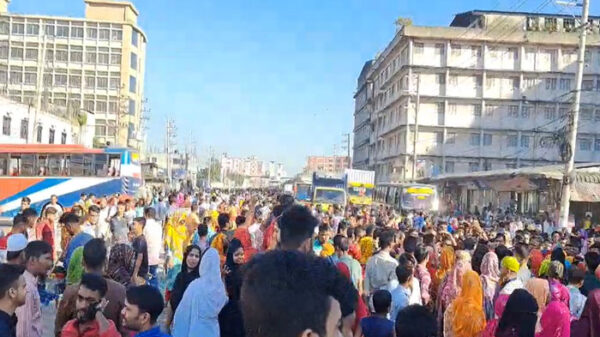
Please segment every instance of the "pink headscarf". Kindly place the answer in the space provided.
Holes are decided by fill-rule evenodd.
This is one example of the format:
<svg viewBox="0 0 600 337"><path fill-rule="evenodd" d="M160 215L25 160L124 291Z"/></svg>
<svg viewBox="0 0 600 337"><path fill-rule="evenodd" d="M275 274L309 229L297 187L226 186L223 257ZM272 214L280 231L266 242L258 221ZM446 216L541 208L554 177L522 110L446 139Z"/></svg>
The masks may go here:
<svg viewBox="0 0 600 337"><path fill-rule="evenodd" d="M540 332L536 334L536 337L570 337L570 314L569 307L560 301L552 301L546 308L540 320L541 330Z"/></svg>
<svg viewBox="0 0 600 337"><path fill-rule="evenodd" d="M552 279L549 281L550 285L551 301L557 301L561 302L567 306L568 307L569 306L570 298L570 293L567 287L566 287L557 280L556 279Z"/></svg>
<svg viewBox="0 0 600 337"><path fill-rule="evenodd" d="M494 309L495 317L487 322L486 328L484 330L481 337L495 337L496 329L499 321L503 313L509 298L509 295L499 295L495 302Z"/></svg>
<svg viewBox="0 0 600 337"><path fill-rule="evenodd" d="M489 252L484 255L480 268L481 270L481 278L483 287L484 297L491 301L493 301L500 276L498 257L494 252Z"/></svg>

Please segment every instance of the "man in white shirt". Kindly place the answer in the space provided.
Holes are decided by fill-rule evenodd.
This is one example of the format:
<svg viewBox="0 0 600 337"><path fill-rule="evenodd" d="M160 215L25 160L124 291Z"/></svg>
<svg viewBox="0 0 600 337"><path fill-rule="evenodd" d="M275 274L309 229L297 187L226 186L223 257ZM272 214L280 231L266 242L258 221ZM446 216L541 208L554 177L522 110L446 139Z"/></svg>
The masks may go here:
<svg viewBox="0 0 600 337"><path fill-rule="evenodd" d="M147 282L158 289L157 268L161 264L160 255L163 240L162 235L163 233L161 225L156 220L156 210L151 207L147 207L144 211L144 216L146 220L146 223L144 227L143 234L146 240L148 253L148 258L149 274L151 274L151 279Z"/></svg>
<svg viewBox="0 0 600 337"><path fill-rule="evenodd" d="M91 205L88 210L88 212L86 220L81 228L83 233L84 232L90 235L95 238L97 234L96 232L97 230L97 224L99 219L100 213L100 208L96 205Z"/></svg>

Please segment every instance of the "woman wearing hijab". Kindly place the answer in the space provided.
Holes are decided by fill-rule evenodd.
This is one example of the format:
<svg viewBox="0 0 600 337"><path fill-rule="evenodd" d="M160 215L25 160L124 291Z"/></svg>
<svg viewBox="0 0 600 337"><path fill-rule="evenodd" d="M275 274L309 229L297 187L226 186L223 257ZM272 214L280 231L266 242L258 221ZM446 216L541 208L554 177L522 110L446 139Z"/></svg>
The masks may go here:
<svg viewBox="0 0 600 337"><path fill-rule="evenodd" d="M570 311L568 306L559 301L552 301L545 310L540 320L541 330L535 337L570 337Z"/></svg>
<svg viewBox="0 0 600 337"><path fill-rule="evenodd" d="M173 337L194 337L198 336L209 337L219 337L219 331L218 314L228 301L224 284L221 278L219 253L213 248L209 248L202 257L199 270L199 278L193 281L187 288L174 316Z"/></svg>
<svg viewBox="0 0 600 337"><path fill-rule="evenodd" d="M543 255L539 249L532 249L530 252L529 259L531 267L531 271L534 276L539 276L538 272L539 272L540 267L544 259Z"/></svg>
<svg viewBox="0 0 600 337"><path fill-rule="evenodd" d="M479 276L475 271L467 270L464 275L461 282L462 286L460 295L453 301L444 314L444 337L477 337L484 330L486 322L483 306L483 291Z"/></svg>
<svg viewBox="0 0 600 337"><path fill-rule="evenodd" d="M569 308L570 294L569 289L560 282L563 280L564 269L564 265L559 262L555 260L551 262L548 272L548 278L550 290L551 298L552 301L559 301L563 303Z"/></svg>
<svg viewBox="0 0 600 337"><path fill-rule="evenodd" d="M508 301L509 297L508 295L499 295L495 302L494 309L494 317L490 320L488 320L485 328L482 333L482 337L495 337L498 323L505 309L507 301Z"/></svg>
<svg viewBox="0 0 600 337"><path fill-rule="evenodd" d="M446 276L452 269L454 265L455 260L455 256L454 249L449 246L445 246L442 250L439 261L440 263L438 268L433 275L432 293L437 294L437 289L438 291L440 285L443 281Z"/></svg>
<svg viewBox="0 0 600 337"><path fill-rule="evenodd" d="M470 254L465 251L456 251L456 260L453 270L447 274L439 289L439 295L437 299L438 321L440 329L444 326L443 323L444 313L446 309L461 292L461 285L464 274L471 269L471 261Z"/></svg>
<svg viewBox="0 0 600 337"><path fill-rule="evenodd" d="M571 328L571 336L576 337L595 337L600 336L600 289L591 291L588 295L586 303L580 319L573 322Z"/></svg>
<svg viewBox="0 0 600 337"><path fill-rule="evenodd" d="M190 283L199 277L199 268L201 256L201 250L199 246L195 245L190 245L185 249L183 260L184 262L181 266L181 271L177 274L169 300L170 312L168 316L166 326L170 327L172 321L173 315L182 299L184 294Z"/></svg>
<svg viewBox="0 0 600 337"><path fill-rule="evenodd" d="M481 272L481 276L480 276L483 289L483 304L486 315L486 319L492 319L494 316L494 298L499 284L500 274L498 258L495 252L489 252L484 255L480 268Z"/></svg>
<svg viewBox="0 0 600 337"><path fill-rule="evenodd" d="M226 257L225 268L225 284L229 299L227 303L220 312L218 316L221 337L245 337L242 315L239 305L240 294L242 282L242 278L240 270L245 261L245 251L240 240L234 238L229 244Z"/></svg>
<svg viewBox="0 0 600 337"><path fill-rule="evenodd" d="M120 233L116 233L112 236L115 243L110 250L109 259L106 272L108 277L117 282L127 287L130 285L135 266L135 258L136 254L132 247L128 242L127 236Z"/></svg>
<svg viewBox="0 0 600 337"><path fill-rule="evenodd" d="M490 250L486 242L480 242L476 247L473 253L472 262L472 269L478 273L481 274L482 270L481 271L481 266L483 262L483 259L485 256Z"/></svg>
<svg viewBox="0 0 600 337"><path fill-rule="evenodd" d="M495 336L498 337L534 337L537 318L538 306L534 297L525 289L515 289L509 297L502 315L498 323Z"/></svg>
<svg viewBox="0 0 600 337"><path fill-rule="evenodd" d="M541 315L544 311L550 299L550 295L549 282L546 280L539 278L531 278L526 284L525 289L535 298L538 305L538 316L541 317Z"/></svg>

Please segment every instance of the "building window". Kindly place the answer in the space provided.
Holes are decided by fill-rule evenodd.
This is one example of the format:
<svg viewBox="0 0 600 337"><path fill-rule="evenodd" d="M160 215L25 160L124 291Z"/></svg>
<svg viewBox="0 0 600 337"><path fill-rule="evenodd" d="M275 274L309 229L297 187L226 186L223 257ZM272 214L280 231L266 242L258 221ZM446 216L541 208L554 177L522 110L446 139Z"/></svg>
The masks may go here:
<svg viewBox="0 0 600 337"><path fill-rule="evenodd" d="M537 80L534 78L524 78L524 88L532 88L536 86L536 84Z"/></svg>
<svg viewBox="0 0 600 337"><path fill-rule="evenodd" d="M87 28L87 39L96 40L98 36L98 32L97 28Z"/></svg>
<svg viewBox="0 0 600 337"><path fill-rule="evenodd" d="M27 24L27 35L39 35L39 25L37 24Z"/></svg>
<svg viewBox="0 0 600 337"><path fill-rule="evenodd" d="M113 41L122 41L122 34L123 34L122 30L113 30L112 33L111 37Z"/></svg>
<svg viewBox="0 0 600 337"><path fill-rule="evenodd" d="M56 32L56 36L58 37L62 37L67 38L69 35L69 27L67 26L57 26Z"/></svg>
<svg viewBox="0 0 600 337"><path fill-rule="evenodd" d="M98 88L103 89L107 89L108 87L108 78L106 77L98 77L97 80L97 84Z"/></svg>
<svg viewBox="0 0 600 337"><path fill-rule="evenodd" d="M95 88L95 77L93 76L86 76L85 79L85 86L87 89L91 89Z"/></svg>
<svg viewBox="0 0 600 337"><path fill-rule="evenodd" d="M483 137L483 146L491 146L492 144L492 134L484 134Z"/></svg>
<svg viewBox="0 0 600 337"><path fill-rule="evenodd" d="M86 63L95 64L97 61L96 53L92 51L86 51Z"/></svg>
<svg viewBox="0 0 600 337"><path fill-rule="evenodd" d="M582 108L581 111L581 120L584 121L591 121L593 113L591 108Z"/></svg>
<svg viewBox="0 0 600 337"><path fill-rule="evenodd" d="M508 135L507 138L507 147L517 147L518 143L518 136L516 135Z"/></svg>
<svg viewBox="0 0 600 337"><path fill-rule="evenodd" d="M580 139L579 142L579 147L580 151L591 151L592 144L591 140L587 139Z"/></svg>
<svg viewBox="0 0 600 337"><path fill-rule="evenodd" d="M414 43L415 54L423 54L424 50L424 44L422 43Z"/></svg>
<svg viewBox="0 0 600 337"><path fill-rule="evenodd" d="M81 27L72 27L71 32L71 37L74 38L83 38L84 36L84 29Z"/></svg>
<svg viewBox="0 0 600 337"><path fill-rule="evenodd" d="M108 65L109 63L109 54L107 53L98 53L98 63L104 65Z"/></svg>
<svg viewBox="0 0 600 337"><path fill-rule="evenodd" d="M513 90L519 90L520 88L520 79L518 78L512 78L512 84Z"/></svg>
<svg viewBox="0 0 600 337"><path fill-rule="evenodd" d="M563 90L567 90L565 91L571 90L571 79L560 79L560 89Z"/></svg>
<svg viewBox="0 0 600 337"><path fill-rule="evenodd" d="M52 127L49 131L49 144L54 144L55 138L55 131Z"/></svg>
<svg viewBox="0 0 600 337"><path fill-rule="evenodd" d="M67 142L67 132L65 131L64 130L61 134L61 144L66 144Z"/></svg>
<svg viewBox="0 0 600 337"><path fill-rule="evenodd" d="M586 50L584 54L584 62L587 64L589 64L591 60L591 52L588 50Z"/></svg>
<svg viewBox="0 0 600 337"><path fill-rule="evenodd" d="M594 151L600 151L600 138L596 138L594 144Z"/></svg>
<svg viewBox="0 0 600 337"><path fill-rule="evenodd" d="M600 122L600 109L596 109L595 111L595 115L594 118L595 122Z"/></svg>
<svg viewBox="0 0 600 337"><path fill-rule="evenodd" d="M481 113L482 113L481 109L481 105L480 104L477 104L473 105L473 116L476 117L481 117Z"/></svg>
<svg viewBox="0 0 600 337"><path fill-rule="evenodd" d="M445 144L454 144L456 140L456 133L447 133L446 140Z"/></svg>
<svg viewBox="0 0 600 337"><path fill-rule="evenodd" d="M593 91L594 89L594 81L592 80L583 80L582 83L582 90L585 91Z"/></svg>
<svg viewBox="0 0 600 337"><path fill-rule="evenodd" d="M545 84L546 90L556 90L556 78L546 78L545 80Z"/></svg>
<svg viewBox="0 0 600 337"><path fill-rule="evenodd" d="M71 62L76 62L81 63L83 60L83 52L81 51L71 51L70 56L71 56L70 59Z"/></svg>
<svg viewBox="0 0 600 337"><path fill-rule="evenodd" d="M521 138L521 147L524 148L529 148L530 142L530 136L526 135L522 135Z"/></svg>
<svg viewBox="0 0 600 337"><path fill-rule="evenodd" d="M66 62L68 61L68 57L69 55L67 50L56 50L56 61Z"/></svg>
<svg viewBox="0 0 600 337"><path fill-rule="evenodd" d="M492 118L495 110L498 109L498 106L494 105L486 105L485 112L485 116L489 118Z"/></svg>
<svg viewBox="0 0 600 337"><path fill-rule="evenodd" d="M135 100L131 99L129 101L129 110L128 108L129 115L135 116L136 108L136 104Z"/></svg>
<svg viewBox="0 0 600 337"><path fill-rule="evenodd" d="M469 162L469 172L474 172L479 171L479 163L477 162Z"/></svg>
<svg viewBox="0 0 600 337"><path fill-rule="evenodd" d="M492 164L489 160L485 160L484 162L483 169L485 171L490 171L492 168Z"/></svg>
<svg viewBox="0 0 600 337"><path fill-rule="evenodd" d="M12 47L10 50L11 58L14 59L22 60L23 58L23 48L18 48Z"/></svg>
<svg viewBox="0 0 600 337"><path fill-rule="evenodd" d="M67 84L67 75L61 74L55 74L54 78L55 84L55 85L60 86L66 86Z"/></svg>
<svg viewBox="0 0 600 337"><path fill-rule="evenodd" d="M509 117L514 118L518 118L519 114L519 107L516 105L511 105L508 107Z"/></svg>
<svg viewBox="0 0 600 337"><path fill-rule="evenodd" d="M99 39L102 40L109 40L110 38L110 30L108 29L100 29L99 32Z"/></svg>
<svg viewBox="0 0 600 337"><path fill-rule="evenodd" d="M9 116L4 116L3 118L2 133L3 135L10 136L11 121L11 117Z"/></svg>
<svg viewBox="0 0 600 337"><path fill-rule="evenodd" d="M27 139L28 135L28 123L29 123L28 119L22 119L21 121L20 134L20 138L23 139Z"/></svg>
<svg viewBox="0 0 600 337"><path fill-rule="evenodd" d="M438 55L444 55L445 53L445 48L444 44L438 43L439 44L435 44L435 54Z"/></svg>
<svg viewBox="0 0 600 337"><path fill-rule="evenodd" d="M12 26L12 34L19 35L23 35L25 31L25 25L22 23L13 23Z"/></svg>
<svg viewBox="0 0 600 337"><path fill-rule="evenodd" d="M565 32L571 32L575 30L575 19L569 18L564 18L563 21L563 28Z"/></svg>
<svg viewBox="0 0 600 337"><path fill-rule="evenodd" d="M555 119L555 108L551 106L546 106L544 109L545 120L546 119L552 120Z"/></svg>
<svg viewBox="0 0 600 337"><path fill-rule="evenodd" d="M120 78L116 78L112 77L111 79L110 77L110 88L113 89L119 89L120 87Z"/></svg>
<svg viewBox="0 0 600 337"><path fill-rule="evenodd" d="M452 161L446 161L445 166L445 173L454 173L454 169L455 163Z"/></svg>
<svg viewBox="0 0 600 337"><path fill-rule="evenodd" d="M0 34L7 35L8 35L10 30L9 27L9 23L6 21L0 21Z"/></svg>
<svg viewBox="0 0 600 337"><path fill-rule="evenodd" d="M138 32L134 30L132 30L132 39L131 41L132 45L137 47L138 45Z"/></svg>
<svg viewBox="0 0 600 337"><path fill-rule="evenodd" d="M522 107L521 116L522 118L527 119L530 117L530 107L527 105L523 105Z"/></svg>
<svg viewBox="0 0 600 337"><path fill-rule="evenodd" d="M77 75L70 75L69 78L69 87L76 88L80 88L81 86L81 76Z"/></svg>
<svg viewBox="0 0 600 337"><path fill-rule="evenodd" d="M129 123L128 128L128 139L134 139L136 138L135 131L135 125L133 123Z"/></svg>
<svg viewBox="0 0 600 337"><path fill-rule="evenodd" d="M481 135L478 133L471 133L470 136L470 145L474 146L478 146L480 145L480 141Z"/></svg>
<svg viewBox="0 0 600 337"><path fill-rule="evenodd" d="M137 91L137 85L136 78L134 76L130 76L129 83L129 91L132 93L136 93Z"/></svg>
<svg viewBox="0 0 600 337"><path fill-rule="evenodd" d="M42 134L43 128L40 124L37 128L36 133L36 141L39 143L43 142L42 141Z"/></svg>
<svg viewBox="0 0 600 337"><path fill-rule="evenodd" d="M37 74L35 73L25 73L24 79L24 83L27 85L35 85L37 80Z"/></svg>
<svg viewBox="0 0 600 337"><path fill-rule="evenodd" d="M132 52L131 55L131 61L130 59L131 67L132 69L137 70L137 60L138 62L137 56L136 54Z"/></svg>
<svg viewBox="0 0 600 337"><path fill-rule="evenodd" d="M452 56L459 56L461 53L461 46L456 44L452 44L451 47L451 52Z"/></svg>
<svg viewBox="0 0 600 337"><path fill-rule="evenodd" d="M504 165L506 166L505 167L508 169L516 169L517 166L516 163L508 163Z"/></svg>

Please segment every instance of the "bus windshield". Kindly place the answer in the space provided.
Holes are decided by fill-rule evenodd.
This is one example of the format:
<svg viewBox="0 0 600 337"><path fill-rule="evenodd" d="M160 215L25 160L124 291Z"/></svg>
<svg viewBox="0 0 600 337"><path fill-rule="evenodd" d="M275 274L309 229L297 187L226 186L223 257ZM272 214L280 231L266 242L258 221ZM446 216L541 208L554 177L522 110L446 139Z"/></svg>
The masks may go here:
<svg viewBox="0 0 600 337"><path fill-rule="evenodd" d="M436 199L436 192L435 188L427 186L408 186L402 188L401 204L401 208L407 210L420 210L429 211L433 210L435 205Z"/></svg>
<svg viewBox="0 0 600 337"><path fill-rule="evenodd" d="M345 194L343 190L332 190L328 189L316 188L315 193L314 203L334 204L341 205L345 204Z"/></svg>
<svg viewBox="0 0 600 337"><path fill-rule="evenodd" d="M296 197L297 200L307 201L310 200L310 189L311 185L309 184L297 184Z"/></svg>
<svg viewBox="0 0 600 337"><path fill-rule="evenodd" d="M373 194L373 188L361 187L355 187L353 186L348 188L348 191L349 195L353 196L366 197L372 198Z"/></svg>

